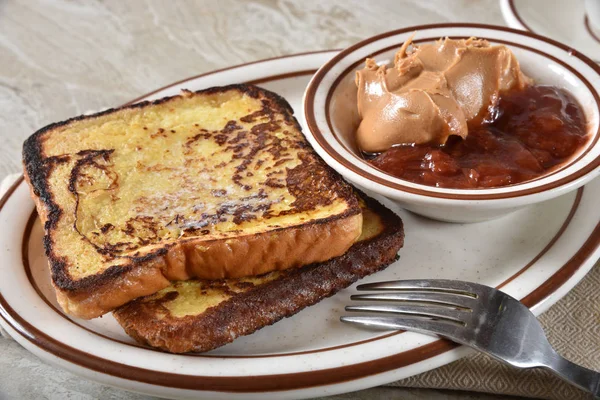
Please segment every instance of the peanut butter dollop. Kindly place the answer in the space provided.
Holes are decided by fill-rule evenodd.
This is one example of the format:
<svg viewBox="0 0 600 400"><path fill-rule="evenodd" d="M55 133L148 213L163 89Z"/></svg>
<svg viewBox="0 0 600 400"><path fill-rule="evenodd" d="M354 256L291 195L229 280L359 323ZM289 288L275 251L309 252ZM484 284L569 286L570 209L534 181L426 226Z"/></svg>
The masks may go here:
<svg viewBox="0 0 600 400"><path fill-rule="evenodd" d="M497 104L500 92L516 88L522 88L531 82L521 71L519 64L512 52L505 46L491 46L487 41L474 38L458 40L443 38L432 44L414 45L409 53L412 37L396 53L394 66L379 65L372 59L367 59L365 68L356 72L356 84L358 88L357 106L361 121L357 131L357 143L364 152L382 152L396 145L429 144L443 145L451 134L465 138L468 134L468 126L472 126L487 118Z"/></svg>

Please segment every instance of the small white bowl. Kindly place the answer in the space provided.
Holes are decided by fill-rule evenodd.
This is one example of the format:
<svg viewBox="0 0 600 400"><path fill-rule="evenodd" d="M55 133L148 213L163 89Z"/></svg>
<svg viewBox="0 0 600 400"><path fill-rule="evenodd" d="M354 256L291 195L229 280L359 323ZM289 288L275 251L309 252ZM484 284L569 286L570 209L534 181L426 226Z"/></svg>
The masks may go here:
<svg viewBox="0 0 600 400"><path fill-rule="evenodd" d="M394 200L404 208L428 217L449 222L475 222L494 218L522 207L563 195L589 182L600 174L600 136L599 127L600 105L600 67L587 57L566 46L547 38L530 33L497 26L474 24L438 24L411 27L381 34L358 43L342 51L319 69L309 84L304 95L305 134L312 145L326 162L352 183ZM585 146L566 163L535 180L513 185L487 189L446 189L417 184L394 177L368 164L359 154L354 143L354 134L359 121L356 106L355 70L363 68L365 57L373 58L379 63L392 63L395 53L415 31L415 43L431 42L443 37L461 38L476 37L488 40L492 44L504 44L514 52L524 72L539 84L553 85L567 90L582 104L587 120L590 138Z"/></svg>

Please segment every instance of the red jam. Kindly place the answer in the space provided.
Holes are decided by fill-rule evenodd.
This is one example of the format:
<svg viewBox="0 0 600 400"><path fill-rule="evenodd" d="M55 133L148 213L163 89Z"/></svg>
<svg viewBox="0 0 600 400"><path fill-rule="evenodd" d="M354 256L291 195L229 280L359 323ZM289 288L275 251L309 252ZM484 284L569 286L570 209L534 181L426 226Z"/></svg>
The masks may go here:
<svg viewBox="0 0 600 400"><path fill-rule="evenodd" d="M519 91L511 92L502 96L497 106L486 120L474 127L469 127L468 137L464 140L456 136L450 137L444 146L420 145L395 147L376 155L364 155L372 165L396 177L420 184L448 188L486 188L510 185L534 179L548 172L571 158L587 141L585 116L578 102L566 91L550 86L531 86Z"/></svg>

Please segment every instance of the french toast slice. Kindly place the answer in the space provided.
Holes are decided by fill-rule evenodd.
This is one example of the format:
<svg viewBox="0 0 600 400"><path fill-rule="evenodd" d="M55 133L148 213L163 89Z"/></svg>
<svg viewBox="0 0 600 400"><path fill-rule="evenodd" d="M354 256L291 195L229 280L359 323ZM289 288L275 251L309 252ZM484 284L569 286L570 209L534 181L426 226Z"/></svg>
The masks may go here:
<svg viewBox="0 0 600 400"><path fill-rule="evenodd" d="M250 334L283 318L288 317L350 285L357 280L385 268L395 260L404 240L403 224L399 217L373 199L363 196L361 202L363 208L363 229L359 240L343 255L327 261L292 270L278 271L256 277L210 281L200 280L179 281L153 295L137 299L115 310L112 314L128 334L140 343L173 353L196 352L208 351L233 341L237 337Z"/></svg>
<svg viewBox="0 0 600 400"><path fill-rule="evenodd" d="M83 318L97 317L140 296L150 295L169 286L171 281L196 277L208 280L252 276L326 260L343 254L360 235L362 222L361 210L351 187L316 155L305 139L288 103L276 94L251 85L230 85L136 104L50 125L33 134L24 144L23 155L25 175L45 231L44 242L59 303L66 313Z"/></svg>

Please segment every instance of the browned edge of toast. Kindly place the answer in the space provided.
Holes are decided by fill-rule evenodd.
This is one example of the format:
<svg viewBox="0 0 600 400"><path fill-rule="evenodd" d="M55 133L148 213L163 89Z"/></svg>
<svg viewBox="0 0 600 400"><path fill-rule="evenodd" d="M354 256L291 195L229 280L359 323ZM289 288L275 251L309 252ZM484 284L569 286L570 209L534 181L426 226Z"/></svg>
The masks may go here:
<svg viewBox="0 0 600 400"><path fill-rule="evenodd" d="M247 335L287 317L291 316L350 285L359 279L383 269L397 259L397 254L404 242L404 233L402 220L394 213L376 201L362 194L368 208L378 214L384 225L384 230L378 235L370 239L355 243L347 253L331 260L288 271L281 277L242 293L238 294L199 315L176 318L170 315L160 319L156 318L157 312L161 310L160 299L155 302L145 302L141 299L135 300L117 309L112 313L128 334L139 342L162 350L175 353L208 351L231 342L237 337Z"/></svg>
<svg viewBox="0 0 600 400"><path fill-rule="evenodd" d="M77 280L73 280L69 274L67 262L55 253L49 232L55 228L63 212L58 204L54 200L53 195L49 188L47 180L53 166L43 154L43 134L57 128L80 120L98 117L124 109L134 109L164 103L180 96L173 96L151 101L146 101L117 108L110 109L94 114L75 117L62 122L51 124L37 131L24 142L23 151L24 176L30 187L39 214L44 226L45 233L43 241L46 254L49 260L53 284L63 295L76 301L79 296L85 297L89 293L96 292L110 285L118 286L118 281L125 276L129 276L136 280L139 275L139 269L150 263L156 262L161 263L160 258L166 256L169 249L169 245L143 256L127 256L132 262L127 266L112 266L100 273ZM264 97L273 102L274 107L280 108L275 112L281 112L286 122L295 127L300 133L303 131L293 114L293 110L287 101L282 97L270 91L252 85L240 84L234 84L196 91L195 94L209 95L234 90L238 90L249 96L256 98ZM360 209L350 187L346 184L348 188L343 195L352 206L345 213L317 221L308 222L304 225L313 225L317 223L326 223L348 217L360 213ZM343 182L341 176L323 162L325 170L331 179ZM307 142L306 147L322 161ZM161 282L160 287L149 290L149 294L165 286ZM54 158L60 161L60 156Z"/></svg>

